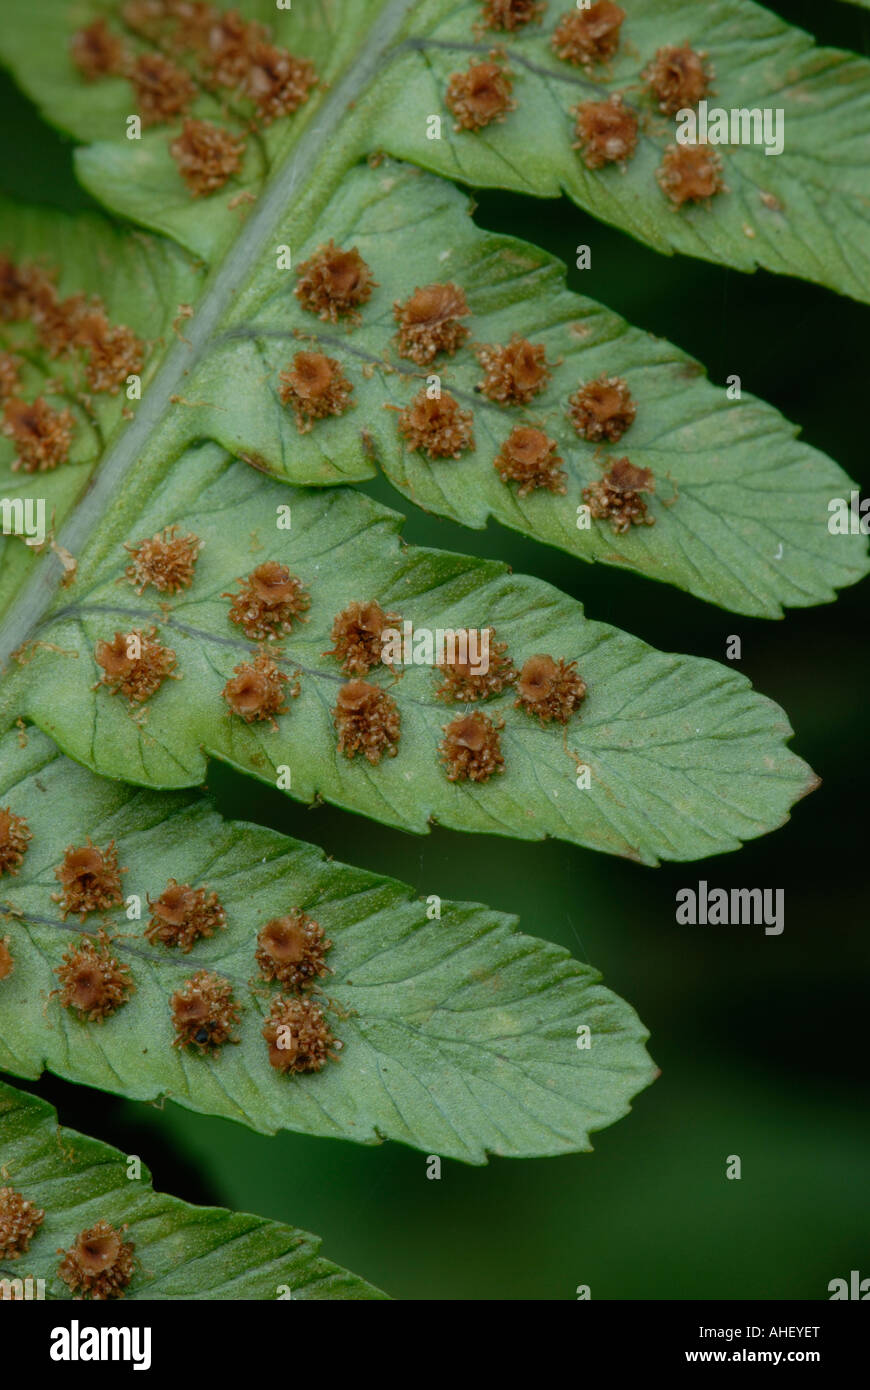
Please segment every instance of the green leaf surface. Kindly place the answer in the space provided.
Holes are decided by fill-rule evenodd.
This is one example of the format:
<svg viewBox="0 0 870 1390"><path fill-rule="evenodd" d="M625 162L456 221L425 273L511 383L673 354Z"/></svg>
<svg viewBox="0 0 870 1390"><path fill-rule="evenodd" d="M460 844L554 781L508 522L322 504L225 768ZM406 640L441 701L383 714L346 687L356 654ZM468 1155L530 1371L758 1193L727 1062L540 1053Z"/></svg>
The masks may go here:
<svg viewBox="0 0 870 1390"><path fill-rule="evenodd" d="M303 309L293 291L297 279L268 261L237 300L232 316L191 380L190 397L213 405L187 412L188 437L209 436L291 482L306 485L364 478L374 473L373 458L405 496L424 508L478 528L489 518L585 559L637 570L738 612L777 617L784 607L831 601L838 586L854 582L867 571L866 537L830 534L828 503L834 497L848 499L854 483L823 454L796 440L797 430L768 405L744 393L739 401L706 380L702 366L666 342L639 331L595 302L566 291L562 264L528 244L479 231L467 215L466 201L452 186L389 161L376 169L356 166L313 220L301 224L291 209L278 234L302 262L330 237L338 246L357 246L379 283L354 330L323 324ZM420 368L398 354L392 308L417 286L446 281L458 283L468 298L471 339L456 355ZM354 389L355 408L302 432L278 396L279 375L301 346L336 358ZM457 458L431 459L403 439L397 417L434 374L474 419L475 447ZM656 522L616 536L608 522L582 518L583 490L600 478L608 457L624 456L655 474L657 494L649 509ZM553 378L528 406L498 404L475 392L484 375L473 344L506 344L514 333L544 345ZM579 437L567 414L568 399L580 384L603 376L625 379L637 406L637 418L618 444L592 444ZM502 481L493 462L515 425L535 425L557 441L565 472L564 496L541 488L522 499L516 485Z"/></svg>
<svg viewBox="0 0 870 1390"><path fill-rule="evenodd" d="M267 1134L284 1128L371 1144L387 1138L477 1164L488 1155L532 1156L590 1149L589 1134L620 1118L655 1073L643 1046L647 1035L631 1008L601 985L598 972L571 959L564 949L517 932L514 918L478 905L442 902L438 919L406 885L325 860L321 851L266 829L222 819L205 801L143 792L96 778L60 755L48 739L31 729L23 749L13 734L1 744L0 803L26 818L33 837L18 876L3 879L4 927L16 968L0 985L0 1070L34 1078L45 1067L65 1077L141 1100L169 1097L194 1110L231 1117ZM125 894L140 897L143 919L129 922L123 908L86 921L91 934L100 920L115 934L113 952L131 970L137 992L103 1024L83 1022L51 996L62 956L78 939L78 922L60 919L55 872L69 844L82 845L88 835L99 847L115 841ZM261 1027L280 986L262 983L254 957L257 931L268 921L297 908L309 913L333 942L320 998L342 1051L318 1073L281 1075L270 1066ZM215 1058L174 1047L169 998L200 968L230 980L242 1011L238 1045L227 1044ZM169 879L215 890L226 912L226 929L198 941L188 955L147 940L148 900L161 895ZM578 1027L591 1028L591 1048L579 1047Z"/></svg>
<svg viewBox="0 0 870 1390"><path fill-rule="evenodd" d="M409 831L426 832L432 819L448 827L538 839L548 835L654 864L660 858L686 860L729 850L785 821L790 804L816 783L810 770L783 745L791 732L779 707L752 692L747 678L710 660L663 654L614 628L586 619L581 605L537 579L510 573L504 565L401 544L400 518L351 489L299 490L271 482L211 444L188 450L174 465L141 466L75 583L7 680L6 708L41 725L68 754L100 773L156 787L191 786L203 781L208 754L280 786L279 768L290 769L290 795L308 802L319 797ZM383 665L368 673L394 699L402 717L398 753L376 765L338 753L332 710L345 675L330 650L333 619L354 600L375 600L419 631L493 627L518 667L540 652L577 663L589 695L567 726L540 723L518 707L511 687L486 702L486 714L503 720L504 773L482 783L449 781L437 754L443 728L467 707L436 698L441 676L428 665L406 664L398 681ZM282 642L278 661L289 677L299 672L300 692L272 730L267 722L246 723L228 708L221 691L239 663L251 660L254 646L228 615L236 580L269 559L286 564L311 594L311 607ZM93 655L95 642L153 625L161 641L177 653L179 680L166 680L141 713L103 686ZM191 588L162 606L124 581L125 541L151 535L171 523L205 541ZM578 790L578 761L590 768L590 787ZM291 530L278 529L282 507L290 504Z"/></svg>
<svg viewBox="0 0 870 1390"><path fill-rule="evenodd" d="M25 207L0 198L0 253L20 264L33 264L57 272L57 295L62 299L79 293L100 298L112 324L127 324L145 346L145 360L140 376L144 393L169 342L174 340L172 325L181 304L198 298L204 276L189 255L166 240L142 232L116 228L107 219L95 214L66 215L60 211ZM50 358L40 345L33 323L0 322L0 351L13 354L20 362L20 392L26 400L42 397L54 408L70 410L76 423L68 462L52 471L33 473L11 470L18 449L13 440L0 433L0 496L44 501L46 534L56 533L86 489L97 462L122 431L132 407L124 389L115 394L88 390L81 356ZM0 610L6 607L33 566L34 552L21 537L10 535L0 539Z"/></svg>
<svg viewBox="0 0 870 1390"><path fill-rule="evenodd" d="M55 1110L45 1102L0 1082L0 1145L4 1181L45 1213L27 1252L14 1261L0 1259L0 1280L43 1279L47 1300L71 1300L71 1290L57 1275L59 1249L70 1249L79 1233L104 1219L117 1230L126 1225L125 1241L134 1243L137 1266L125 1295L126 1300L262 1300L280 1297L304 1300L374 1300L387 1296L353 1274L318 1256L320 1240L304 1231L274 1221L217 1208L198 1207L153 1190L149 1172L143 1164L140 1178L128 1178L128 1156L108 1145L60 1125Z"/></svg>
<svg viewBox="0 0 870 1390"><path fill-rule="evenodd" d="M336 0L279 11L267 0L247 0L236 8L271 24L277 41L314 60L326 84L358 68L358 98L343 122L360 153L375 147L474 186L504 187L551 198L564 190L578 205L664 252L678 251L751 271L757 266L810 279L865 301L870 297L870 257L867 232L870 189L866 132L870 109L870 63L850 53L815 46L811 37L750 0L631 0L614 60L585 69L557 58L551 46L552 31L573 6L555 0L537 22L508 33L480 28L482 6L475 0L400 0L378 5ZM0 50L19 81L55 123L93 146L81 156L81 176L96 196L203 251L222 243L233 227L225 189L208 224L190 212L177 171L167 157L165 134L146 130L133 157L126 148L125 119L135 108L127 82L113 77L88 88L70 64L66 50L72 32L108 7L83 0L46 0L38 7L21 5L4 33ZM675 213L656 182L655 171L676 130L644 91L642 71L660 47L686 43L707 53L715 73L709 105L730 109L781 109L785 114L784 152L768 157L763 144L734 144L722 148L727 192L710 208L690 205ZM581 101L601 99L619 90L642 121L637 153L625 166L589 171L575 151L572 109ZM487 58L495 44L504 49L518 108L483 130L456 132L444 98L449 76ZM295 133L314 121L327 99L318 91L287 126L255 141L235 191L257 191ZM225 120L228 107L203 89L193 113ZM377 30L381 39L374 62L367 64L367 38ZM440 139L427 135L432 115L442 116ZM148 45L128 32L127 39L138 51Z"/></svg>

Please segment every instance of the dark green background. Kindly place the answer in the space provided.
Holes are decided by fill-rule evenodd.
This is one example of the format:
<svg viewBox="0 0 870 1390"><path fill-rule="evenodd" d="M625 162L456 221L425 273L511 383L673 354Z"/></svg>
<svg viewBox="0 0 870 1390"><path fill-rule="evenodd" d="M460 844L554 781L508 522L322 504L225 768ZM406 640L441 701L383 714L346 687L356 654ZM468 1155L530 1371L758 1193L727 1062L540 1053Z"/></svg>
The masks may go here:
<svg viewBox="0 0 870 1390"><path fill-rule="evenodd" d="M856 1268L869 1277L867 1052L866 835L862 818L869 668L866 639L868 585L846 591L836 605L792 613L781 623L744 619L615 569L588 567L495 526L476 533L413 510L383 481L367 491L409 514L405 534L412 541L501 558L583 599L590 616L622 626L661 648L724 659L727 635L743 638L741 667L758 689L784 705L796 731L794 746L823 777L823 785L781 830L729 856L655 871L554 842L529 844L442 831L418 839L324 806L314 811L215 765L209 781L224 814L264 823L321 845L336 857L407 880L419 893L477 900L520 914L525 930L562 943L602 971L607 984L634 1004L651 1033L650 1051L663 1072L625 1120L596 1137L595 1154L536 1161L495 1161L480 1169L445 1161L440 1182L427 1180L425 1156L393 1144L371 1149L287 1134L272 1139L168 1105L162 1112L47 1078L34 1088L58 1105L62 1121L142 1156L160 1190L276 1217L322 1234L325 1254L401 1298L572 1298L582 1282L596 1298L827 1298L827 1282ZM593 270L569 273L569 284L698 356L718 384L737 372L746 390L770 401L860 482L866 480L869 309L798 281L763 273L747 276L692 260L658 256L565 202L540 202L489 191L476 193L479 225L534 240L573 265L575 245L591 245ZM0 79L0 193L74 209L90 203L72 179L71 147L45 126L8 80ZM675 891L701 879L712 885L785 888L786 926L781 937L766 937L760 927L688 927L675 924ZM870 13L816 0L783 0L774 8L824 41L868 53ZM726 1157L741 1156L742 1180L725 1180Z"/></svg>

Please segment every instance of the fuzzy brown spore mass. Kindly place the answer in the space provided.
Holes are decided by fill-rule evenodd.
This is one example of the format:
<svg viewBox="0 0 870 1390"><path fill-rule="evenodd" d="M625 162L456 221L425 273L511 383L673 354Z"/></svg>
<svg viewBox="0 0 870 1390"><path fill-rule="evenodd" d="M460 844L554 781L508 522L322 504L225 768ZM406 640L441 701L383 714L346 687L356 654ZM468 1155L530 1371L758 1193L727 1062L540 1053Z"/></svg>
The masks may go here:
<svg viewBox="0 0 870 1390"><path fill-rule="evenodd" d="M295 992L301 992L332 971L324 959L333 943L325 934L320 925L297 907L285 915L271 920L259 931L255 956L263 978L269 981L278 981Z"/></svg>
<svg viewBox="0 0 870 1390"><path fill-rule="evenodd" d="M302 351L295 356L292 364L279 373L279 395L283 404L292 408L299 433L310 432L315 420L343 414L352 403L353 384L346 377L338 360L317 352Z"/></svg>
<svg viewBox="0 0 870 1390"><path fill-rule="evenodd" d="M504 404L526 404L545 387L550 377L550 370L546 360L546 352L544 344L534 344L515 333L506 346L482 344L474 350L485 373L484 379L476 388L490 400Z"/></svg>
<svg viewBox="0 0 870 1390"><path fill-rule="evenodd" d="M333 719L338 735L338 751L351 758L361 751L370 764L377 765L384 754L389 757L396 756L400 734L400 713L394 700L382 689L358 678L341 686L333 713Z"/></svg>
<svg viewBox="0 0 870 1390"><path fill-rule="evenodd" d="M87 82L92 82L100 78L121 73L125 65L125 51L121 39L110 31L104 19L100 18L74 34L70 42L70 54L73 62Z"/></svg>
<svg viewBox="0 0 870 1390"><path fill-rule="evenodd" d="M63 863L55 869L55 876L62 888L62 894L53 895L53 900L62 903L62 916L78 915L83 922L88 912L105 911L123 904L121 876L127 869L120 869L114 840L104 849L94 846L89 837L85 846L69 846L64 853Z"/></svg>
<svg viewBox="0 0 870 1390"><path fill-rule="evenodd" d="M321 1070L329 1059L337 1060L334 1049L342 1047L331 1032L322 1007L305 997L277 998L272 1001L270 1015L263 1025L262 1035L267 1044L269 1061L273 1068L283 1074L311 1073Z"/></svg>
<svg viewBox="0 0 870 1390"><path fill-rule="evenodd" d="M156 693L168 678L178 679L175 669L178 660L174 651L155 640L156 628L152 627L147 633L139 630L129 633L116 632L111 642L99 641L95 649L95 661L104 671L97 685L105 685L111 694L122 693L132 705L142 703ZM139 655L130 655L138 649Z"/></svg>
<svg viewBox="0 0 870 1390"><path fill-rule="evenodd" d="M215 973L204 969L196 972L182 987L171 996L170 1004L175 1035L173 1046L180 1048L196 1048L200 1055L218 1054L222 1045L240 1041L232 1034L241 1014L240 1005L234 1001L232 984Z"/></svg>
<svg viewBox="0 0 870 1390"><path fill-rule="evenodd" d="M483 0L481 20L486 27L503 31L513 31L522 27L533 21L540 22L546 7L545 0Z"/></svg>
<svg viewBox="0 0 870 1390"><path fill-rule="evenodd" d="M14 973L15 965L14 958L9 948L10 937L6 936L0 939L0 981L7 979Z"/></svg>
<svg viewBox="0 0 870 1390"><path fill-rule="evenodd" d="M724 183L721 159L717 152L703 145L695 146L674 146L667 147L656 175L660 187L677 209L687 203L709 202L717 193L727 191Z"/></svg>
<svg viewBox="0 0 870 1390"><path fill-rule="evenodd" d="M598 0L587 10L572 10L563 15L552 35L551 46L560 59L589 70L594 66L610 60L616 54L619 44L621 26L625 18L625 11L610 0Z"/></svg>
<svg viewBox="0 0 870 1390"><path fill-rule="evenodd" d="M248 576L235 580L241 587L239 594L224 593L220 596L232 599L229 614L230 620L243 628L246 636L254 640L273 640L281 633L291 632L294 621L299 621L310 606L310 597L299 578L291 573L287 567L276 561L268 561L256 567Z"/></svg>
<svg viewBox="0 0 870 1390"><path fill-rule="evenodd" d="M713 74L705 62L706 54L694 51L687 42L681 46L671 45L660 48L642 74L646 87L655 99L662 114L672 115L682 109L693 107L709 93Z"/></svg>
<svg viewBox="0 0 870 1390"><path fill-rule="evenodd" d="M464 291L452 282L441 284L436 283L417 288L407 301L394 301L392 314L399 327L397 339L399 355L423 366L428 365L440 351L452 356L469 337L470 329L459 321L470 314Z"/></svg>
<svg viewBox="0 0 870 1390"><path fill-rule="evenodd" d="M489 61L471 65L467 71L451 74L445 96L446 105L455 118L454 130L478 131L494 122L503 122L508 112L516 109L516 101L511 97L512 81L510 73L496 62Z"/></svg>
<svg viewBox="0 0 870 1390"><path fill-rule="evenodd" d="M488 631L488 670L476 672L472 663L446 658L437 666L445 678L436 691L436 696L443 700L453 702L474 702L502 692L517 676L511 659L507 655L507 643L495 642L495 628L489 627ZM464 634L466 641L466 655L470 650L468 643L471 634L468 629L456 629L457 642ZM458 654L458 648L454 646L454 655Z"/></svg>
<svg viewBox="0 0 870 1390"><path fill-rule="evenodd" d="M134 1243L122 1240L128 1228L126 1224L116 1230L108 1221L102 1219L93 1226L81 1232L69 1250L58 1249L57 1253L64 1256L58 1268L58 1275L77 1298L101 1301L122 1297L135 1272Z"/></svg>
<svg viewBox="0 0 870 1390"><path fill-rule="evenodd" d="M530 657L524 664L517 680L518 695L514 706L538 718L542 727L553 720L565 724L582 703L587 693L587 685L576 672L577 661L566 662L562 657L557 661L545 653Z"/></svg>
<svg viewBox="0 0 870 1390"><path fill-rule="evenodd" d="M550 438L541 430L527 426L516 426L506 440L494 461L494 467L504 483L515 482L519 484L518 494L521 498L538 489L542 488L557 494L566 494L565 471L561 468L562 460L556 451L558 446L556 441Z"/></svg>
<svg viewBox="0 0 870 1390"><path fill-rule="evenodd" d="M9 352L0 351L0 403L13 396L18 392L20 381L20 369L23 364L21 357Z"/></svg>
<svg viewBox="0 0 870 1390"><path fill-rule="evenodd" d="M111 325L102 309L96 308L79 316L76 323L75 343L85 350L86 361L85 370L88 383L93 391L116 394L129 375L141 372L144 359L143 344L126 324Z"/></svg>
<svg viewBox="0 0 870 1390"><path fill-rule="evenodd" d="M503 720L493 721L481 712L476 711L458 717L444 728L445 737L439 745L439 752L449 781L454 782L468 779L478 783L486 782L495 774L504 772L504 758L501 752L499 731L503 726Z"/></svg>
<svg viewBox="0 0 870 1390"><path fill-rule="evenodd" d="M264 125L268 125L280 117L293 113L308 99L310 89L317 83L317 75L312 64L268 43L260 42L250 48L249 63L242 85L243 93L253 101L258 115Z"/></svg>
<svg viewBox="0 0 870 1390"><path fill-rule="evenodd" d="M140 595L150 585L160 592L172 595L192 585L197 557L204 543L195 534L177 535L177 526L171 526L158 533L135 544L124 544L132 558L124 573Z"/></svg>
<svg viewBox="0 0 870 1390"><path fill-rule="evenodd" d="M183 953L188 953L199 939L211 937L215 931L225 927L226 915L216 892L209 890L205 885L194 889L190 884L179 884L174 878L170 878L165 889L156 900L147 899L150 910L150 920L144 934L151 943L180 948Z"/></svg>
<svg viewBox="0 0 870 1390"><path fill-rule="evenodd" d="M234 668L234 676L229 679L223 689L222 696L232 711L247 723L268 721L273 730L277 730L276 716L285 713L288 707L285 703L286 694L298 697L300 689L298 680L291 684L288 677L281 671L269 655L261 652L257 654L253 662L241 663Z"/></svg>
<svg viewBox="0 0 870 1390"><path fill-rule="evenodd" d="M383 643L383 633L386 628L393 628L403 620L398 613L386 613L375 600L365 602L353 601L337 615L333 623L331 632L334 648L323 654L337 657L346 673L353 675L365 675L373 667L382 663Z"/></svg>
<svg viewBox="0 0 870 1390"><path fill-rule="evenodd" d="M345 315L352 322L359 322L361 317L357 309L371 298L372 291L377 285L369 267L355 247L345 250L337 247L331 239L297 268L298 282L294 292L304 309L318 316L321 320L336 323Z"/></svg>
<svg viewBox="0 0 870 1390"><path fill-rule="evenodd" d="M592 518L609 521L615 534L625 533L633 525L653 525L656 519L648 515L646 503L641 495L642 492L651 493L655 490L652 470L635 467L626 457L610 461L610 468L603 478L583 490L584 501L589 505Z"/></svg>
<svg viewBox="0 0 870 1390"><path fill-rule="evenodd" d="M448 392L442 391L437 398L429 398L424 387L414 398L410 405L400 412L398 418L398 430L412 450L424 451L430 459L451 457L459 460L463 451L474 448L473 416L471 411L464 410Z"/></svg>
<svg viewBox="0 0 870 1390"><path fill-rule="evenodd" d="M180 135L170 143L170 152L187 187L194 197L211 194L224 186L230 177L241 170L245 147L244 139L209 121L186 118Z"/></svg>
<svg viewBox="0 0 870 1390"><path fill-rule="evenodd" d="M13 812L10 807L0 809L0 876L6 873L17 874L32 837L32 833L25 818Z"/></svg>
<svg viewBox="0 0 870 1390"><path fill-rule="evenodd" d="M45 1212L10 1186L1 1186L0 1191L0 1260L15 1260L28 1251L31 1242L43 1222Z"/></svg>
<svg viewBox="0 0 870 1390"><path fill-rule="evenodd" d="M196 89L188 73L161 54L145 53L137 57L128 68L127 73L133 86L139 114L143 127L169 122L186 111L196 95Z"/></svg>
<svg viewBox="0 0 870 1390"><path fill-rule="evenodd" d="M11 466L13 470L28 473L51 471L67 459L72 440L74 417L68 409L55 410L41 397L29 403L14 397L6 401L3 412L2 433L13 440L18 453Z"/></svg>
<svg viewBox="0 0 870 1390"><path fill-rule="evenodd" d="M596 102L592 101L582 103L575 108L576 123L574 149L581 149L586 167L595 170L611 163L623 163L635 154L638 135L638 119L632 110L624 106L620 94L612 94L608 100Z"/></svg>
<svg viewBox="0 0 870 1390"><path fill-rule="evenodd" d="M619 440L635 419L637 407L623 378L602 374L598 379L581 385L569 398L568 416L578 434L590 442L599 442L604 439L614 442Z"/></svg>
<svg viewBox="0 0 870 1390"><path fill-rule="evenodd" d="M125 1004L136 989L129 967L120 963L111 951L111 939L102 927L95 938L84 936L62 956L62 964L54 971L60 982L60 988L53 991L51 997L58 997L62 1007L76 1013L82 1021L101 1023Z"/></svg>

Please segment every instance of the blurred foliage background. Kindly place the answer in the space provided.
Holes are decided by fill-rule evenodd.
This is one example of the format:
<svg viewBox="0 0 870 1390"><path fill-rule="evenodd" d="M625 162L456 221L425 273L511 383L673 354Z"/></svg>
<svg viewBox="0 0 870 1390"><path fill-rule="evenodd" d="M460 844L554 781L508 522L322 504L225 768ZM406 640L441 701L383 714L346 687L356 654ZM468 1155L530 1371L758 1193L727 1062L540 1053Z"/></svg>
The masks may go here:
<svg viewBox="0 0 870 1390"><path fill-rule="evenodd" d="M422 514L379 479L367 491L406 514L410 541L496 557L553 583L584 602L590 616L622 626L661 648L724 659L727 636L742 637L741 669L759 690L784 705L796 731L794 746L824 780L779 832L707 862L652 870L555 842L529 844L439 830L418 839L326 806L311 810L215 764L208 781L222 811L316 842L339 859L397 876L423 894L477 900L520 915L524 930L564 944L635 1006L651 1033L650 1050L663 1073L624 1120L596 1137L594 1154L472 1167L444 1161L440 1181L426 1180L426 1157L395 1144L367 1148L290 1134L270 1138L169 1105L159 1111L45 1077L34 1089L58 1105L62 1121L142 1156L159 1188L196 1201L246 1209L308 1228L324 1237L324 1253L402 1299L571 1299L587 1283L594 1299L828 1298L827 1282L856 1268L870 1276L870 1203L868 1199L866 836L861 813L865 792L868 584L846 591L836 605L789 613L781 623L744 619L618 570L586 566L494 525L480 533ZM860 482L866 482L867 308L801 282L760 272L751 277L688 259L661 257L562 202L475 191L479 225L532 240L574 265L576 245L592 247L592 270L569 270L569 284L697 356L718 385L737 372L745 390L771 402ZM70 144L46 126L7 78L0 76L0 119L7 134L0 157L0 194L75 210L91 202L73 180ZM688 927L675 924L675 892L704 878L712 885L785 888L784 935L768 938L761 927ZM868 54L870 14L841 4L780 0L776 11L825 42ZM742 1159L741 1181L724 1177L729 1154Z"/></svg>

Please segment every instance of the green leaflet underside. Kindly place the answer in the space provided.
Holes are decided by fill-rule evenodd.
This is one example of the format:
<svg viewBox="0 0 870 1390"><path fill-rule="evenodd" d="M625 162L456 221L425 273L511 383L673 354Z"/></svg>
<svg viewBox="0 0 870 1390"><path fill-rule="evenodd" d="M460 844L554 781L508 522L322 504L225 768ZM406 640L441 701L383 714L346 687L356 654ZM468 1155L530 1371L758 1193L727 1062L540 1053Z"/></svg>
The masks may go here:
<svg viewBox="0 0 870 1390"><path fill-rule="evenodd" d="M281 1297L303 1300L373 1300L386 1296L355 1275L319 1257L320 1239L281 1223L218 1208L199 1207L154 1191L145 1166L137 1179L128 1177L128 1158L117 1149L59 1125L55 1110L43 1101L0 1082L0 1142L5 1182L45 1213L28 1251L16 1260L0 1261L0 1280L44 1279L46 1299L71 1299L70 1289L57 1277L58 1250L70 1249L79 1233L104 1219L117 1229L127 1225L124 1241L133 1242L138 1265L124 1299L259 1300Z"/></svg>
<svg viewBox="0 0 870 1390"><path fill-rule="evenodd" d="M164 239L142 231L118 229L98 214L70 216L59 211L25 207L0 199L0 252L19 264L32 264L57 272L56 289L60 300L79 294L100 297L111 323L128 325L144 345L145 361L140 374L142 391L146 392L165 348L174 340L173 325L181 305L197 299L205 276L188 254ZM54 409L72 412L75 432L67 462L51 471L30 473L10 467L18 452L13 440L0 434L0 496L44 501L46 533L56 535L84 492L97 462L125 427L124 409L130 415L134 402L128 400L125 386L114 394L88 390L81 352L52 358L43 350L33 323L3 322L0 316L0 352L11 353L19 361L20 395L28 401L41 397ZM0 611L7 606L33 565L33 551L20 536L0 537Z"/></svg>
<svg viewBox="0 0 870 1390"><path fill-rule="evenodd" d="M679 251L751 271L756 265L807 278L866 301L870 295L867 225L870 184L866 132L870 110L870 64L852 54L816 46L809 35L748 0L631 0L613 61L586 69L557 58L550 41L556 26L574 7L563 0L548 4L542 20L508 33L479 27L483 7L474 0L400 0L378 5L336 0L278 10L267 0L243 0L236 8L271 25L276 41L313 60L327 82L364 63L366 37L379 25L377 53L357 100L344 119L360 154L378 148L474 186L498 186L547 197L564 190L580 206L662 251ZM68 37L95 16L119 11L87 0L46 0L40 7L22 6L2 39L2 54L18 79L53 121L90 146L80 157L82 178L106 204L201 248L214 246L231 233L236 212L223 190L208 221L192 213L162 130L146 130L132 158L125 148L125 118L135 107L124 79L114 77L88 88L67 59ZM654 173L676 132L673 118L661 115L643 87L642 71L661 46L687 43L707 54L715 73L708 103L724 109L782 109L785 116L784 152L769 157L763 143L722 147L727 192L707 206L684 207L676 214L658 186ZM620 91L641 119L641 137L636 154L625 166L588 171L575 149L572 107ZM517 109L483 130L455 132L444 94L451 74L487 59L495 44L503 48L512 76ZM264 176L326 99L317 92L289 124L254 141L232 191L260 189ZM198 115L243 123L244 113L203 90L193 111ZM440 139L428 138L430 116L442 116Z"/></svg>
<svg viewBox="0 0 870 1390"><path fill-rule="evenodd" d="M586 559L635 569L741 613L776 617L783 608L832 600L837 587L854 582L866 572L866 538L830 534L828 504L833 497L848 499L853 483L828 457L796 440L796 429L768 405L744 393L739 401L706 380L702 367L670 344L638 330L595 302L566 291L562 264L528 244L479 231L468 216L466 201L454 188L406 166L387 163L376 169L358 165L307 225L290 210L277 239L293 247L297 266L326 241L357 248L379 282L356 327L323 323L300 306L292 272L277 269L271 248L189 386L189 398L212 406L186 412L187 437L207 435L294 483L308 485L366 478L376 461L405 496L423 508L480 528L490 515L514 529ZM419 367L399 354L393 308L419 286L450 281L468 296L470 339L457 353ZM303 433L279 398L279 375L301 348L337 359L354 388L354 408ZM475 447L458 458L432 458L403 439L397 415L427 384L433 374L473 417ZM527 406L497 404L476 391L484 376L474 345L507 343L515 333L545 347L553 377ZM655 473L656 493L649 510L656 523L616 535L608 522L583 517L584 492L619 455ZM624 379L637 405L637 418L618 443L592 444L581 438L568 417L569 397L580 385L603 376ZM494 469L494 460L515 426L534 425L556 441L565 472L565 495L538 488L524 497Z"/></svg>
<svg viewBox="0 0 870 1390"><path fill-rule="evenodd" d="M33 837L18 875L0 882L7 917L2 925L16 968L0 985L0 1069L35 1078L42 1069L139 1100L169 1097L196 1111L227 1116L266 1133L288 1129L370 1143L389 1138L474 1164L488 1155L531 1156L590 1149L589 1133L619 1119L655 1073L643 1046L647 1035L632 1009L600 984L598 972L571 959L563 949L517 932L516 919L475 904L441 902L439 918L401 883L325 860L321 851L266 829L224 820L203 800L144 792L96 778L58 753L46 737L31 729L24 748L12 734L1 744L0 803L26 818ZM138 895L143 917L129 921L124 908L87 917L88 932L103 924L115 935L112 951L131 970L137 992L104 1023L83 1022L51 996L62 955L80 938L78 921L60 918L55 871L67 847L88 837L101 848L115 841L125 896ZM333 944L319 998L341 1047L339 1058L312 1074L281 1075L270 1066L261 1028L280 985L263 983L254 956L257 933L266 922L299 907L316 920ZM200 968L229 979L242 1009L238 1042L209 1057L174 1047L169 998ZM170 879L215 890L226 912L226 927L185 954L145 938L149 907ZM591 1029L591 1047L577 1044L581 1024Z"/></svg>
<svg viewBox="0 0 870 1390"><path fill-rule="evenodd" d="M616 629L584 618L582 606L548 585L491 562L401 544L398 516L351 489L297 490L269 480L212 444L188 449L175 463L141 464L77 576L6 678L7 719L21 715L37 723L71 756L104 775L166 788L201 784L210 754L277 786L307 803L317 796L408 831L425 832L433 819L448 827L535 839L548 835L654 864L659 858L687 860L725 851L782 823L792 802L816 784L811 771L783 745L791 732L780 708L752 692L746 677L709 660L661 653ZM428 665L406 664L398 681L383 665L368 674L396 703L402 719L398 753L376 765L338 753L332 710L345 675L331 649L333 620L354 600L374 600L418 629L494 628L518 668L536 653L576 662L589 694L567 725L541 723L518 707L512 687L484 702L487 716L504 719L501 741L506 770L484 782L449 782L437 750L445 726L467 708L436 697L442 676ZM289 677L299 672L300 693L273 731L266 722L246 723L227 706L221 692L238 664L252 659L253 645L228 615L236 580L270 559L286 565L311 594L311 607L282 642L276 658ZM102 673L94 660L95 642L153 625L160 641L177 653L179 680L167 680L144 708L132 713L123 696L95 686ZM148 589L140 599L123 575L130 556L123 545L172 525L205 541L191 587L160 607Z"/></svg>

